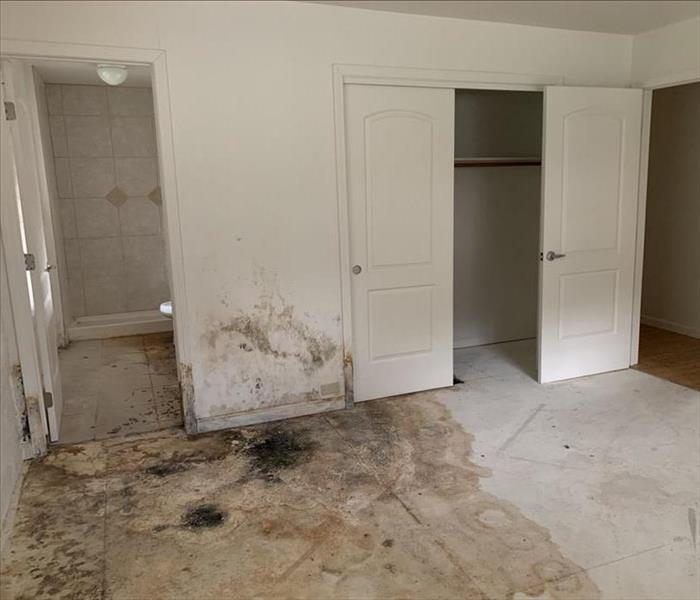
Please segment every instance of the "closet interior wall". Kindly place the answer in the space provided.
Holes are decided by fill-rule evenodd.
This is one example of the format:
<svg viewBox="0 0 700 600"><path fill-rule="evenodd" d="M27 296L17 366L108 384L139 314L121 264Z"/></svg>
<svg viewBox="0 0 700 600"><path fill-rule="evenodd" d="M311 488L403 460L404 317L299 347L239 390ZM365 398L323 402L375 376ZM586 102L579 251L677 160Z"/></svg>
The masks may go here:
<svg viewBox="0 0 700 600"><path fill-rule="evenodd" d="M541 168L537 163L517 166L461 166L455 168L454 295L454 347L466 347L535 337L537 324L537 296L540 208ZM456 90L455 159L493 158L536 159L541 157L542 111L542 94L538 92L517 92L474 90Z"/></svg>

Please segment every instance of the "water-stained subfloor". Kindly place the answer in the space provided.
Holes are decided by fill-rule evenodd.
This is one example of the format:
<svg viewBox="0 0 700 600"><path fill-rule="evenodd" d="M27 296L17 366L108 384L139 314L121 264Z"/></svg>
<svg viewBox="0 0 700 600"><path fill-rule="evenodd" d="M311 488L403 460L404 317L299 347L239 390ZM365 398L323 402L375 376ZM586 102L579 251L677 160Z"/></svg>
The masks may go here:
<svg viewBox="0 0 700 600"><path fill-rule="evenodd" d="M558 599L695 600L699 597L700 513L700 393L631 369L544 386L533 381L535 346L532 340L455 351L455 375L464 382L446 390L364 403L350 410L190 438L174 429L58 447L29 467L0 577L1 598L107 598L116 600L237 598L376 599L399 598L502 599L551 598Z"/></svg>
<svg viewBox="0 0 700 600"><path fill-rule="evenodd" d="M33 464L25 482L10 551L2 574L5 597L56 598L510 598L519 593L556 598L597 598L599 592L588 576L557 547L547 531L522 515L515 506L481 490L479 481L489 474L470 460L471 437L450 417L446 408L426 394L362 404L348 411L190 438L177 431L56 448L44 459Z"/></svg>

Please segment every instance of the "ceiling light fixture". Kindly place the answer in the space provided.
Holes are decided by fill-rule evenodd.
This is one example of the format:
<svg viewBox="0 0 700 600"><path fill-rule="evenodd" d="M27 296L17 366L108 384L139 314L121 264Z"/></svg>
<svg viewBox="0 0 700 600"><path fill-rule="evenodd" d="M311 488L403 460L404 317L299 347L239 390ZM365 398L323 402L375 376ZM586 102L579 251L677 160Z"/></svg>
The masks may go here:
<svg viewBox="0 0 700 600"><path fill-rule="evenodd" d="M128 71L126 66L113 64L97 64L97 73L101 80L107 84L113 86L120 85L127 79Z"/></svg>

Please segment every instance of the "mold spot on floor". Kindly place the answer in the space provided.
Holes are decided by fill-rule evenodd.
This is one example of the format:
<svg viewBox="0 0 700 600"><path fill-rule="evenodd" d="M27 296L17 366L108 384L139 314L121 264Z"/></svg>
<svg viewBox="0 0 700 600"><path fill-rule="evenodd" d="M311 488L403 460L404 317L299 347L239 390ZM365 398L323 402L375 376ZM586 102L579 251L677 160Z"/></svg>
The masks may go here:
<svg viewBox="0 0 700 600"><path fill-rule="evenodd" d="M189 468L187 465L180 462L164 461L144 469L146 473L160 477L165 477L173 474L182 472Z"/></svg>
<svg viewBox="0 0 700 600"><path fill-rule="evenodd" d="M226 518L226 513L214 504L207 503L192 508L187 511L183 517L183 526L190 529L211 528L221 526Z"/></svg>
<svg viewBox="0 0 700 600"><path fill-rule="evenodd" d="M258 439L256 439L244 448L244 453L250 458L250 469L254 475L272 481L278 480L277 475L281 470L291 468L304 459L313 449L313 445L299 436L283 429L276 429Z"/></svg>

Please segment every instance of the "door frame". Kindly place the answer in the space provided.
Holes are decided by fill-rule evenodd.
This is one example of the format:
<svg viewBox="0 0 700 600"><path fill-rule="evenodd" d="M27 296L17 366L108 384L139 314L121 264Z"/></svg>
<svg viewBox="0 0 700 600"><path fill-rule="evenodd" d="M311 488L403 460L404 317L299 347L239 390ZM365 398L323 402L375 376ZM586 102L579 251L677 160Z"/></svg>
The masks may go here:
<svg viewBox="0 0 700 600"><path fill-rule="evenodd" d="M33 455L38 456L44 455L47 450L48 427L43 402L43 381L35 335L33 315L24 259L18 202L2 202L0 206L0 246L0 260L4 260L10 306L9 311L15 329L9 333L16 339L19 372L13 373L12 384L24 413L23 424L27 427ZM8 145L8 152L12 137L4 114L0 117L3 143ZM3 171L0 183L4 189L15 184L14 177L5 171L8 165L7 159L2 163ZM0 100L6 102L4 87L0 92ZM3 229L2 224L8 225Z"/></svg>
<svg viewBox="0 0 700 600"><path fill-rule="evenodd" d="M564 84L564 76L560 74L527 74L481 71L449 70L344 64L333 64L333 89L336 161L336 175L339 245L339 259L343 360L346 406L353 405L353 356L349 212L347 186L347 169L344 90L345 85L355 84L389 86L495 90L510 91L543 91L546 86Z"/></svg>
<svg viewBox="0 0 700 600"><path fill-rule="evenodd" d="M191 338L189 330L188 303L183 254L183 243L181 231L180 206L177 183L171 113L171 105L166 52L161 49L143 49L83 44L24 41L3 38L1 58L25 60L52 60L86 62L93 63L114 62L119 64L150 67L151 71L160 180L165 227L166 258L173 304L178 308L173 315L178 373L183 390L183 406L186 416L191 402ZM31 323L21 322L17 324L19 337L32 334ZM37 169L45 175L45 165L40 160ZM19 265L8 266L8 272L18 272ZM8 261L17 257L7 257ZM11 280L10 285L18 283ZM35 385L41 385L40 379Z"/></svg>
<svg viewBox="0 0 700 600"><path fill-rule="evenodd" d="M643 90L642 122L637 214L636 237L636 251L634 271L633 291L632 326L630 362L630 366L636 365L639 361L639 341L640 337L643 269L647 199L647 189L651 125L653 90L700 82L700 73L696 72L685 71L671 76L650 80L639 85Z"/></svg>

